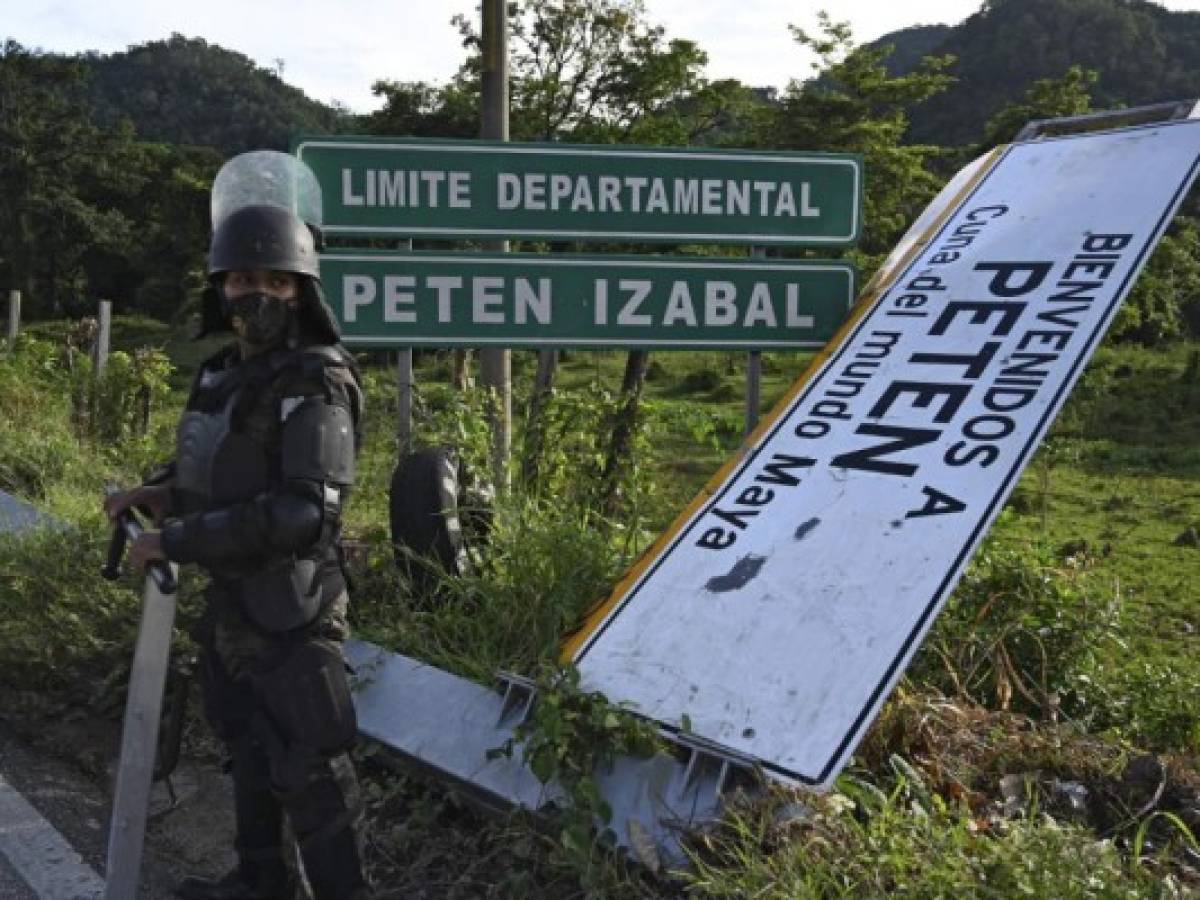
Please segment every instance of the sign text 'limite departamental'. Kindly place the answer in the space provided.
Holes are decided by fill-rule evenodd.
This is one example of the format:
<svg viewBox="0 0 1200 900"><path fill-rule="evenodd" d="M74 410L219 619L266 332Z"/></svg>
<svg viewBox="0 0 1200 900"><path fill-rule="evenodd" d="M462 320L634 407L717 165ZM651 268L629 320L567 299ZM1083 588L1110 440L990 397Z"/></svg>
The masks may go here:
<svg viewBox="0 0 1200 900"><path fill-rule="evenodd" d="M1022 143L1007 148L973 186L946 205L951 213L838 342L757 434L754 447L687 512L564 649L582 670L585 685L675 728L687 718L693 733L760 760L768 772L811 785L828 786L846 762L913 655L1195 177L1200 144L1200 121Z"/></svg>
<svg viewBox="0 0 1200 900"><path fill-rule="evenodd" d="M470 141L308 137L296 140L293 151L316 175L323 191L324 229L330 235L388 235L434 238L510 238L615 242L689 242L846 247L856 242L861 224L862 165L859 157L833 154L669 149L644 147L498 143Z"/></svg>

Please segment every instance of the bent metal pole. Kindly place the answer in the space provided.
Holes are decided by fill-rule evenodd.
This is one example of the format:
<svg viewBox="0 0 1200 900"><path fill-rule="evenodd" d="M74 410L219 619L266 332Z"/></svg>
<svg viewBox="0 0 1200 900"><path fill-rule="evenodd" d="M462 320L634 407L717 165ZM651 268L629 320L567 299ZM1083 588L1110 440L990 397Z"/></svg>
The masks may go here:
<svg viewBox="0 0 1200 900"><path fill-rule="evenodd" d="M137 895L151 785L153 776L162 706L176 605L177 569L157 562L148 571L144 587L141 620L131 669L107 850L105 900L133 900ZM130 512L118 524L128 541L134 540L141 529ZM111 551L108 575L114 564Z"/></svg>

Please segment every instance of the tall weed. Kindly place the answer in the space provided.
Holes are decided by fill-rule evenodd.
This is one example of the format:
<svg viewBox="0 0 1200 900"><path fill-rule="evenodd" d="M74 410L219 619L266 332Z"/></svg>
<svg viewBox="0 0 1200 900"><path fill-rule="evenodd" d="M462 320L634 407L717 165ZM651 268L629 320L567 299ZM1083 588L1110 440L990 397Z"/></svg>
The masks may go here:
<svg viewBox="0 0 1200 900"><path fill-rule="evenodd" d="M562 636L591 604L602 598L630 559L623 545L613 540L612 531L586 508L513 495L498 502L487 545L479 556L477 569L469 574L444 577L440 602L428 608L415 604L408 585L392 563L390 547L375 546L366 573L358 579L355 607L358 625L363 635L400 651L483 682L489 682L497 669L528 672L553 659Z"/></svg>
<svg viewBox="0 0 1200 900"><path fill-rule="evenodd" d="M66 691L82 695L76 698L91 703L96 685L105 683L122 659L127 661L138 623L139 594L132 578L113 583L99 576L104 557L106 534L51 527L20 535L0 534L0 606L5 610L0 622L0 680L11 686L32 690Z"/></svg>
<svg viewBox="0 0 1200 900"><path fill-rule="evenodd" d="M1047 549L1028 545L1012 550L989 542L977 556L947 604L910 675L913 680L984 705L1053 717L1061 711L1074 716L1088 716L1094 698L1091 689L1101 654L1122 642L1125 625L1120 597L1112 589L1105 590L1080 567L1058 560Z"/></svg>
<svg viewBox="0 0 1200 900"><path fill-rule="evenodd" d="M718 832L701 839L694 853L694 869L681 875L696 895L717 898L910 898L1011 897L1064 898L1130 898L1152 896L1163 886L1143 869L1127 867L1114 846L1080 829L1061 825L1039 815L996 822L978 819L967 807L946 801L903 776L885 789L844 776L832 794L804 797L802 808L782 791L768 804L748 805L734 811Z"/></svg>

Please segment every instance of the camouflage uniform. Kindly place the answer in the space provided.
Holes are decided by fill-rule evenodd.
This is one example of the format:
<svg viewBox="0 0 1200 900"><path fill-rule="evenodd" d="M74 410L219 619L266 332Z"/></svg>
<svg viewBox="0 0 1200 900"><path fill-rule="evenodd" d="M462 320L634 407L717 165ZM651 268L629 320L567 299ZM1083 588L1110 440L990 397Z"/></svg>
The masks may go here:
<svg viewBox="0 0 1200 900"><path fill-rule="evenodd" d="M172 517L163 527L163 549L170 560L199 563L210 575L205 612L193 634L202 649L201 676L207 718L230 752L233 779L239 867L221 883L189 878L179 889L184 897L290 897L295 887L282 837L283 813L287 813L310 884L318 900L366 896L358 827L361 803L347 751L357 733L340 646L348 635L346 582L340 556L340 514L352 477L361 395L353 362L338 346L319 345L291 349L284 347L243 360L232 345L202 365L180 425Z"/></svg>

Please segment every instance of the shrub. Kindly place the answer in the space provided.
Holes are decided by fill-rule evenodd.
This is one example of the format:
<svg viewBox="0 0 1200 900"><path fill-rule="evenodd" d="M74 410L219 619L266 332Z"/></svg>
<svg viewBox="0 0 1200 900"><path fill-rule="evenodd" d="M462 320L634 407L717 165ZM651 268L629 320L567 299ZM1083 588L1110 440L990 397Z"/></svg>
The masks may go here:
<svg viewBox="0 0 1200 900"><path fill-rule="evenodd" d="M915 680L993 707L1050 715L1062 710L1074 715L1089 715L1093 701L1092 684L1100 649L1122 637L1122 610L1115 594L1102 593L1079 567L1054 559L1047 550L1028 547L1012 551L985 544L947 604L910 675Z"/></svg>

